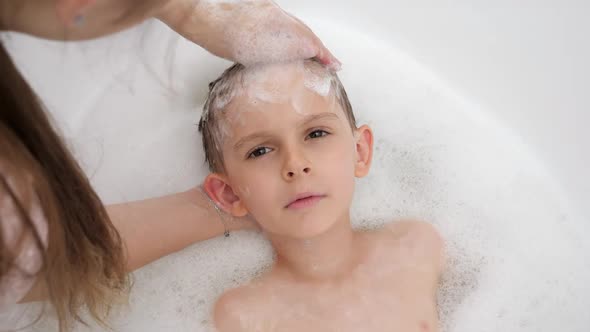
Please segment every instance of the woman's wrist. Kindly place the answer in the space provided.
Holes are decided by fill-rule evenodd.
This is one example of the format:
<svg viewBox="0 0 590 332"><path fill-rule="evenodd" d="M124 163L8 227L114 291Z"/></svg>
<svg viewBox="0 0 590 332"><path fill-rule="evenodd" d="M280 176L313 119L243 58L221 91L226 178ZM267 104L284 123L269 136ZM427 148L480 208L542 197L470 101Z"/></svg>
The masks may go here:
<svg viewBox="0 0 590 332"><path fill-rule="evenodd" d="M242 217L234 217L216 206L215 204L208 196L200 186L191 189L182 194L189 196L189 200L200 206L207 211L207 215L210 216L210 220L211 226L217 228L220 224L223 228L219 235L224 234L228 234L228 232L233 231L252 229L256 229L256 223L250 216Z"/></svg>
<svg viewBox="0 0 590 332"><path fill-rule="evenodd" d="M205 7L200 5L200 1L188 0L166 0L166 2L156 14L155 17L167 25L179 34L191 41L199 45L203 46L200 41L207 37L206 20L207 16L203 9Z"/></svg>

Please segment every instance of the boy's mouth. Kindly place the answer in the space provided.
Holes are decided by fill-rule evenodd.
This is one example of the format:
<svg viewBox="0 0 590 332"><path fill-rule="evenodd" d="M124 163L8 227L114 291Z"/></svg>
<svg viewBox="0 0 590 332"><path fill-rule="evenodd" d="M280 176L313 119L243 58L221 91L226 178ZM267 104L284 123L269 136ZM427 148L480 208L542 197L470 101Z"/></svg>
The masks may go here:
<svg viewBox="0 0 590 332"><path fill-rule="evenodd" d="M310 207L314 205L326 196L322 194L316 193L303 193L295 196L295 197L290 203L285 206L285 208L290 209L300 209Z"/></svg>

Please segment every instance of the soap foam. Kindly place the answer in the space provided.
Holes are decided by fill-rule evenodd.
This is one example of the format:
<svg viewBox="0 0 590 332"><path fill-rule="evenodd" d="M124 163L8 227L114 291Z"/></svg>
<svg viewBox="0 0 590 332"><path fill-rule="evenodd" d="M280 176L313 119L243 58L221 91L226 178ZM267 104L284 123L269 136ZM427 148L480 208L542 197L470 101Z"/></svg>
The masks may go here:
<svg viewBox="0 0 590 332"><path fill-rule="evenodd" d="M299 33L292 28L298 26L299 22L271 1L259 1L255 0L245 1L228 1L230 2L203 0L196 5L206 11L211 24L216 24L224 28L224 38L232 47L232 57L238 62L248 66L261 63L276 62L286 62L294 59L305 58L312 58L315 54L315 50L308 40L302 40L296 37Z"/></svg>
<svg viewBox="0 0 590 332"><path fill-rule="evenodd" d="M318 63L312 62L303 63L305 62L300 60L299 61L283 62L261 65L254 65L244 68L239 77L235 79L240 83L234 85L233 93L229 94L214 106L224 107L231 102L234 97L247 95L250 101L262 101L268 103L283 103L292 98L295 90L301 88L297 85L293 85L294 82L284 77L301 78L304 87L320 96L325 97L330 93L333 82L333 76L327 69ZM291 92L287 95L285 91Z"/></svg>
<svg viewBox="0 0 590 332"><path fill-rule="evenodd" d="M394 219L412 217L432 222L446 239L448 263L439 294L439 311L443 330L449 332L542 331L586 332L590 323L586 310L590 305L588 247L580 238L584 233L575 231L583 221L570 208L554 181L521 141L476 105L466 102L410 58L382 42L342 26L328 24L323 20L311 21L313 28L346 64L340 76L348 92L359 123L371 125L376 136L373 167L369 176L358 181L352 212L355 227L372 228ZM133 84L138 98L111 85L71 141L100 196L107 202L136 199L183 190L203 179L206 174L200 142L194 124L198 118L199 105L177 105L171 112L161 94L149 93L159 85L147 86L150 78L137 71ZM146 266L134 274L135 281L128 308L117 308L111 321L115 331L211 331L211 309L216 298L225 290L245 282L272 263L271 246L256 232L235 232L228 238L222 237L196 245ZM182 42L177 52L177 82L185 82L179 93L189 95L219 75L228 64L200 54L196 47ZM43 331L54 330L53 322L46 322L37 327Z"/></svg>

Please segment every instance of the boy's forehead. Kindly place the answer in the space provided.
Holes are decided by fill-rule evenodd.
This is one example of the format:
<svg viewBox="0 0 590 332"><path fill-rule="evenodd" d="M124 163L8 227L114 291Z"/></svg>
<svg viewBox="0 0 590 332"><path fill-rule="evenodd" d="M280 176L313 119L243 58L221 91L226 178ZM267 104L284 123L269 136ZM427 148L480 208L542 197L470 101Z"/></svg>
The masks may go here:
<svg viewBox="0 0 590 332"><path fill-rule="evenodd" d="M316 72L301 63L295 63L268 65L246 69L240 80L238 91L224 112L226 120L234 120L235 124L244 125L248 120L263 121L269 121L277 118L283 121L295 120L299 117L317 112L322 112L335 110L336 104L334 94L330 93L331 82L331 76Z"/></svg>
<svg viewBox="0 0 590 332"><path fill-rule="evenodd" d="M225 113L225 119L233 127L239 127L281 124L294 124L299 123L302 119L315 114L329 112L338 114L343 113L340 109L338 103L332 98L319 96L304 89L298 89L279 102L270 102L262 100L253 100L246 96L241 96L237 97Z"/></svg>
<svg viewBox="0 0 590 332"><path fill-rule="evenodd" d="M332 77L326 69L317 63L299 61L297 62L271 64L249 67L245 69L241 76L240 83L238 87L237 95L246 95L252 102L257 100L265 102L278 103L283 102L288 99L292 99L295 95L300 94L302 89L305 88L311 92L324 96L328 95L332 81Z"/></svg>
<svg viewBox="0 0 590 332"><path fill-rule="evenodd" d="M244 68L241 74L246 84L266 82L279 82L285 79L294 78L308 78L312 75L316 76L320 76L328 78L332 76L329 70L319 63L311 61L294 61L290 62L255 65Z"/></svg>
<svg viewBox="0 0 590 332"><path fill-rule="evenodd" d="M282 63L261 65L253 66L245 68L242 74L242 85L246 88L257 85L265 85L281 84L279 85L291 84L295 81L298 81L302 79L304 72L304 67L303 63L297 62L293 62L289 63Z"/></svg>

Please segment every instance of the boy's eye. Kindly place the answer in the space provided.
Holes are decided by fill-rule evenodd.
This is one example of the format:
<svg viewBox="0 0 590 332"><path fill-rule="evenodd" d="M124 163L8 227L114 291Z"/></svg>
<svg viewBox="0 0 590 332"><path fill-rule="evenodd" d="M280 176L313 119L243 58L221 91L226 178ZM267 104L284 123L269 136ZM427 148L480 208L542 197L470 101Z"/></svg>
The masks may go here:
<svg viewBox="0 0 590 332"><path fill-rule="evenodd" d="M261 156L267 153L272 151L270 148L266 147L260 147L258 148L257 148L250 153L248 154L248 158L256 158Z"/></svg>
<svg viewBox="0 0 590 332"><path fill-rule="evenodd" d="M308 133L308 137L314 139L312 138L317 138L329 135L329 133L323 130L315 130L309 134Z"/></svg>

